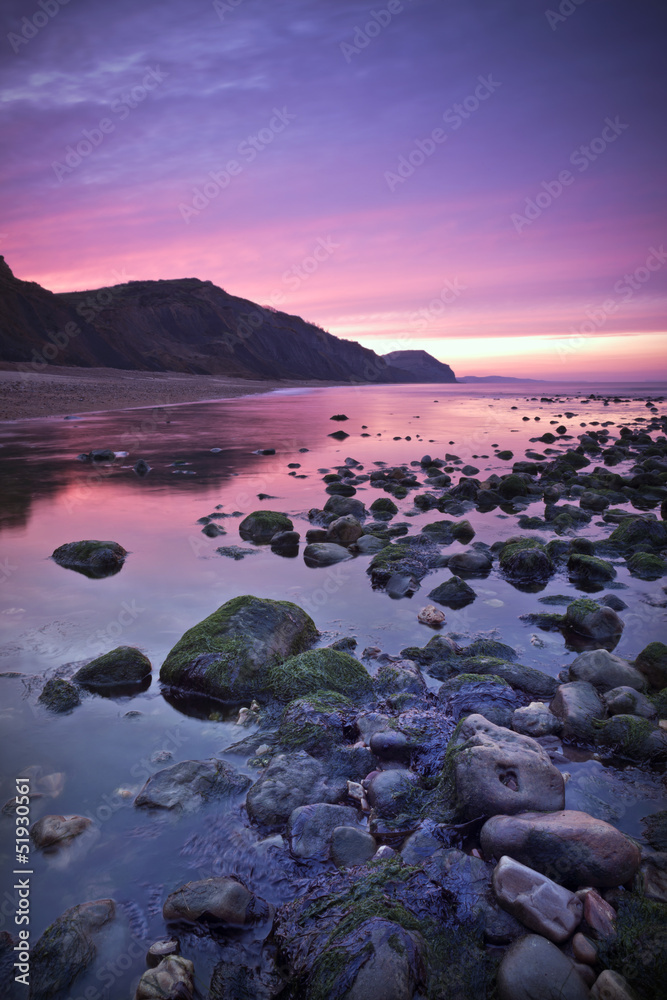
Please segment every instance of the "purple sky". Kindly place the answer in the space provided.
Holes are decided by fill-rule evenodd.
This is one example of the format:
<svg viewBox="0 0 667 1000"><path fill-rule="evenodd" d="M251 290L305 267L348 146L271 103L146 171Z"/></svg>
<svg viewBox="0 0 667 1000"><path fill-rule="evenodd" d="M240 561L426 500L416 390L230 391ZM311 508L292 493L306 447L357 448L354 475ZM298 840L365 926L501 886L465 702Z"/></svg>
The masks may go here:
<svg viewBox="0 0 667 1000"><path fill-rule="evenodd" d="M562 0L551 7L526 0L380 0L376 4L345 0L152 0L146 3L85 0L6 0L2 13L3 164L1 248L16 275L58 291L96 287L130 279L200 277L239 295L292 312L378 351L425 348L462 374L503 373L538 377L665 378L666 226L665 222L664 13L659 0L630 5L620 0Z"/></svg>

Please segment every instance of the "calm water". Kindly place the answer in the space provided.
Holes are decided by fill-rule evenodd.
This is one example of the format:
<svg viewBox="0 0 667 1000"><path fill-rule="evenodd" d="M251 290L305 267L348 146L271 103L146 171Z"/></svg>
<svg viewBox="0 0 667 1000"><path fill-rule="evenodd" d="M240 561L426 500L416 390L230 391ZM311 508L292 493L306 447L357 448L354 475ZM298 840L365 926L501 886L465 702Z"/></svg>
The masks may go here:
<svg viewBox="0 0 667 1000"><path fill-rule="evenodd" d="M434 633L416 620L430 590L451 574L445 569L430 574L412 599L393 600L370 586L367 555L328 569L308 569L301 558L281 558L267 547L238 563L215 552L219 545L241 545L238 514L217 521L228 534L209 540L197 520L216 511L230 514L264 508L287 512L303 536L310 525L306 512L326 502L322 475L352 457L370 471L381 461L391 465L451 454L479 468L478 479L511 470L493 452L509 448L519 460L529 448L545 453L545 444L530 441L563 422L569 434L559 449L576 444L576 434L607 421L639 427L650 415L643 398L664 394L667 386L568 386L544 383L511 387L427 386L294 390L234 400L0 424L0 464L3 486L0 515L0 672L17 671L24 676L1 679L4 801L13 795L14 776L29 765L63 775L59 796L32 801L32 820L48 813L89 815L97 820L97 837L79 847L66 868L34 852L32 940L66 907L106 895L125 902L134 935L151 941L165 933L160 909L165 895L186 880L237 870L262 895L279 902L284 888L275 872L266 872L239 803L222 816L212 807L189 817L151 816L132 808L132 798L168 752L169 762L218 755L243 768L243 761L225 750L249 731L234 725L234 718L202 720L185 715L163 700L157 679L160 663L183 632L232 597L246 593L295 601L311 614L327 642L344 635L357 636L359 652L371 644L393 655L406 645L423 645ZM582 594L561 574L536 595L521 592L502 579L495 568L487 579L470 581L479 597L463 611L447 610L446 632L492 634L518 649L520 661L554 675L573 658L559 633L539 633L518 619L521 613L542 609L537 597ZM122 701L90 696L70 716L51 716L35 705L42 679L68 664L91 658L120 644L137 645L152 659L155 679L147 693ZM615 652L631 658L649 641L665 637L665 611L654 604L665 597L659 582L636 581L619 565L616 585L629 608L622 615L626 628ZM87 538L114 539L131 552L119 575L95 581L57 566L48 556L61 543ZM518 532L515 513L499 510L482 514L466 510L479 541L490 543ZM2 858L0 929L10 929L12 840ZM618 824L636 833L638 816L660 807L630 794ZM203 938L188 951L204 984L218 952ZM100 447L130 453L107 466L93 467L76 461L76 454ZM408 521L413 531L443 515L433 511L410 516L414 509L408 496L394 521ZM143 957L118 974L111 996L128 994L130 981L143 970ZM596 515L579 534L602 538L611 530ZM383 492L361 486L356 495L368 505ZM139 457L148 461L152 471L142 479L131 469ZM12 838L14 821L5 815L0 822L3 837ZM587 398L590 392L622 397L617 404ZM341 428L350 435L343 443L328 436ZM342 424L329 420L337 412L350 417ZM275 456L252 454L262 448L275 448ZM540 500L527 513L542 514ZM603 768L589 760L581 768Z"/></svg>

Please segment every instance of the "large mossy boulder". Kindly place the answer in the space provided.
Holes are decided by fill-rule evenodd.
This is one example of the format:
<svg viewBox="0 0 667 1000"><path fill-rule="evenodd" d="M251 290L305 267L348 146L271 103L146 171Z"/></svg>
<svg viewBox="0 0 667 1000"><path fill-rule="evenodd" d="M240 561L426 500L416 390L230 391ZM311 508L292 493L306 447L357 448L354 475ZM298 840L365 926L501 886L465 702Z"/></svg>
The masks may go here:
<svg viewBox="0 0 667 1000"><path fill-rule="evenodd" d="M655 641L648 644L637 656L634 665L643 675L654 690L661 690L667 687L667 645L659 641Z"/></svg>
<svg viewBox="0 0 667 1000"><path fill-rule="evenodd" d="M267 690L279 700L288 701L308 695L320 690L332 691L345 696L361 696L372 691L372 681L364 666L350 654L328 648L308 650L271 667L267 674L266 683Z"/></svg>
<svg viewBox="0 0 667 1000"><path fill-rule="evenodd" d="M567 607L563 622L563 626L584 637L599 640L606 640L620 635L623 630L624 625L617 613L607 606L602 606L597 602L586 598L582 598L574 601Z"/></svg>
<svg viewBox="0 0 667 1000"><path fill-rule="evenodd" d="M252 541L258 544L268 544L277 533L293 530L293 521L283 513L266 510L259 510L248 515L239 525L239 534L244 541Z"/></svg>
<svg viewBox="0 0 667 1000"><path fill-rule="evenodd" d="M224 701L236 701L260 694L267 690L270 669L290 657L303 652L313 645L319 634L313 621L301 608L291 602L262 599L247 595L231 599L207 618L187 631L169 653L161 668L160 679L165 685L192 693L205 695ZM319 683L318 688L331 686Z"/></svg>
<svg viewBox="0 0 667 1000"><path fill-rule="evenodd" d="M653 580L658 578L667 574L667 561L654 553L642 552L634 552L627 560L627 566L630 573L637 578L647 580Z"/></svg>
<svg viewBox="0 0 667 1000"><path fill-rule="evenodd" d="M50 678L46 683L38 699L39 703L49 710L56 713L65 713L71 711L80 704L80 694L76 687L66 680L59 678Z"/></svg>
<svg viewBox="0 0 667 1000"><path fill-rule="evenodd" d="M97 579L113 575L119 572L123 565L127 552L121 545L113 541L84 540L76 542L65 543L54 550L52 557L57 564L65 568L74 570L90 578Z"/></svg>
<svg viewBox="0 0 667 1000"><path fill-rule="evenodd" d="M87 689L95 691L109 691L115 688L135 688L145 686L152 673L152 667L149 659L138 648L127 646L121 646L93 660L78 670L73 677L73 681Z"/></svg>

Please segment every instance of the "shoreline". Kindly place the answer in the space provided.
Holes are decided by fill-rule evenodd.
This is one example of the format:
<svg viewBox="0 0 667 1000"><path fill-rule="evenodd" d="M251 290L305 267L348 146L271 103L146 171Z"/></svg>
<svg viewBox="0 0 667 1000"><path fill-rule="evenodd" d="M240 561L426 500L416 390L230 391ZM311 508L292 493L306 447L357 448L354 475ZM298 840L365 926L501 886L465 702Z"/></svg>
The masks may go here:
<svg viewBox="0 0 667 1000"><path fill-rule="evenodd" d="M19 420L69 416L120 409L176 405L262 394L280 389L321 387L337 385L334 381L271 379L266 380L172 372L149 372L104 368L85 368L54 366L43 372L24 372L18 364L3 363L0 373L0 423Z"/></svg>

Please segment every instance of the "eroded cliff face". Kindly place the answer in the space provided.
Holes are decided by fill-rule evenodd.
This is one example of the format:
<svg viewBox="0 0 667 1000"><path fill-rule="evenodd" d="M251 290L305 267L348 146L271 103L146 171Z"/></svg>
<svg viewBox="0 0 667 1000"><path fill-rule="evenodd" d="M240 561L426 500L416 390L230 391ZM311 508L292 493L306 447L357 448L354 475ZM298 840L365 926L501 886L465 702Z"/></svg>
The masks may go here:
<svg viewBox="0 0 667 1000"><path fill-rule="evenodd" d="M390 365L401 369L412 375L414 381L446 383L456 383L456 377L450 366L441 362L423 350L402 350L386 354L382 357Z"/></svg>
<svg viewBox="0 0 667 1000"><path fill-rule="evenodd" d="M54 294L35 283L18 280L0 257L0 359L34 365L45 363L249 377L318 379L350 382L409 382L415 379L408 373L392 368L383 358L356 343L340 339L299 318L232 295L211 283L192 278L174 280L133 282L91 291Z"/></svg>

